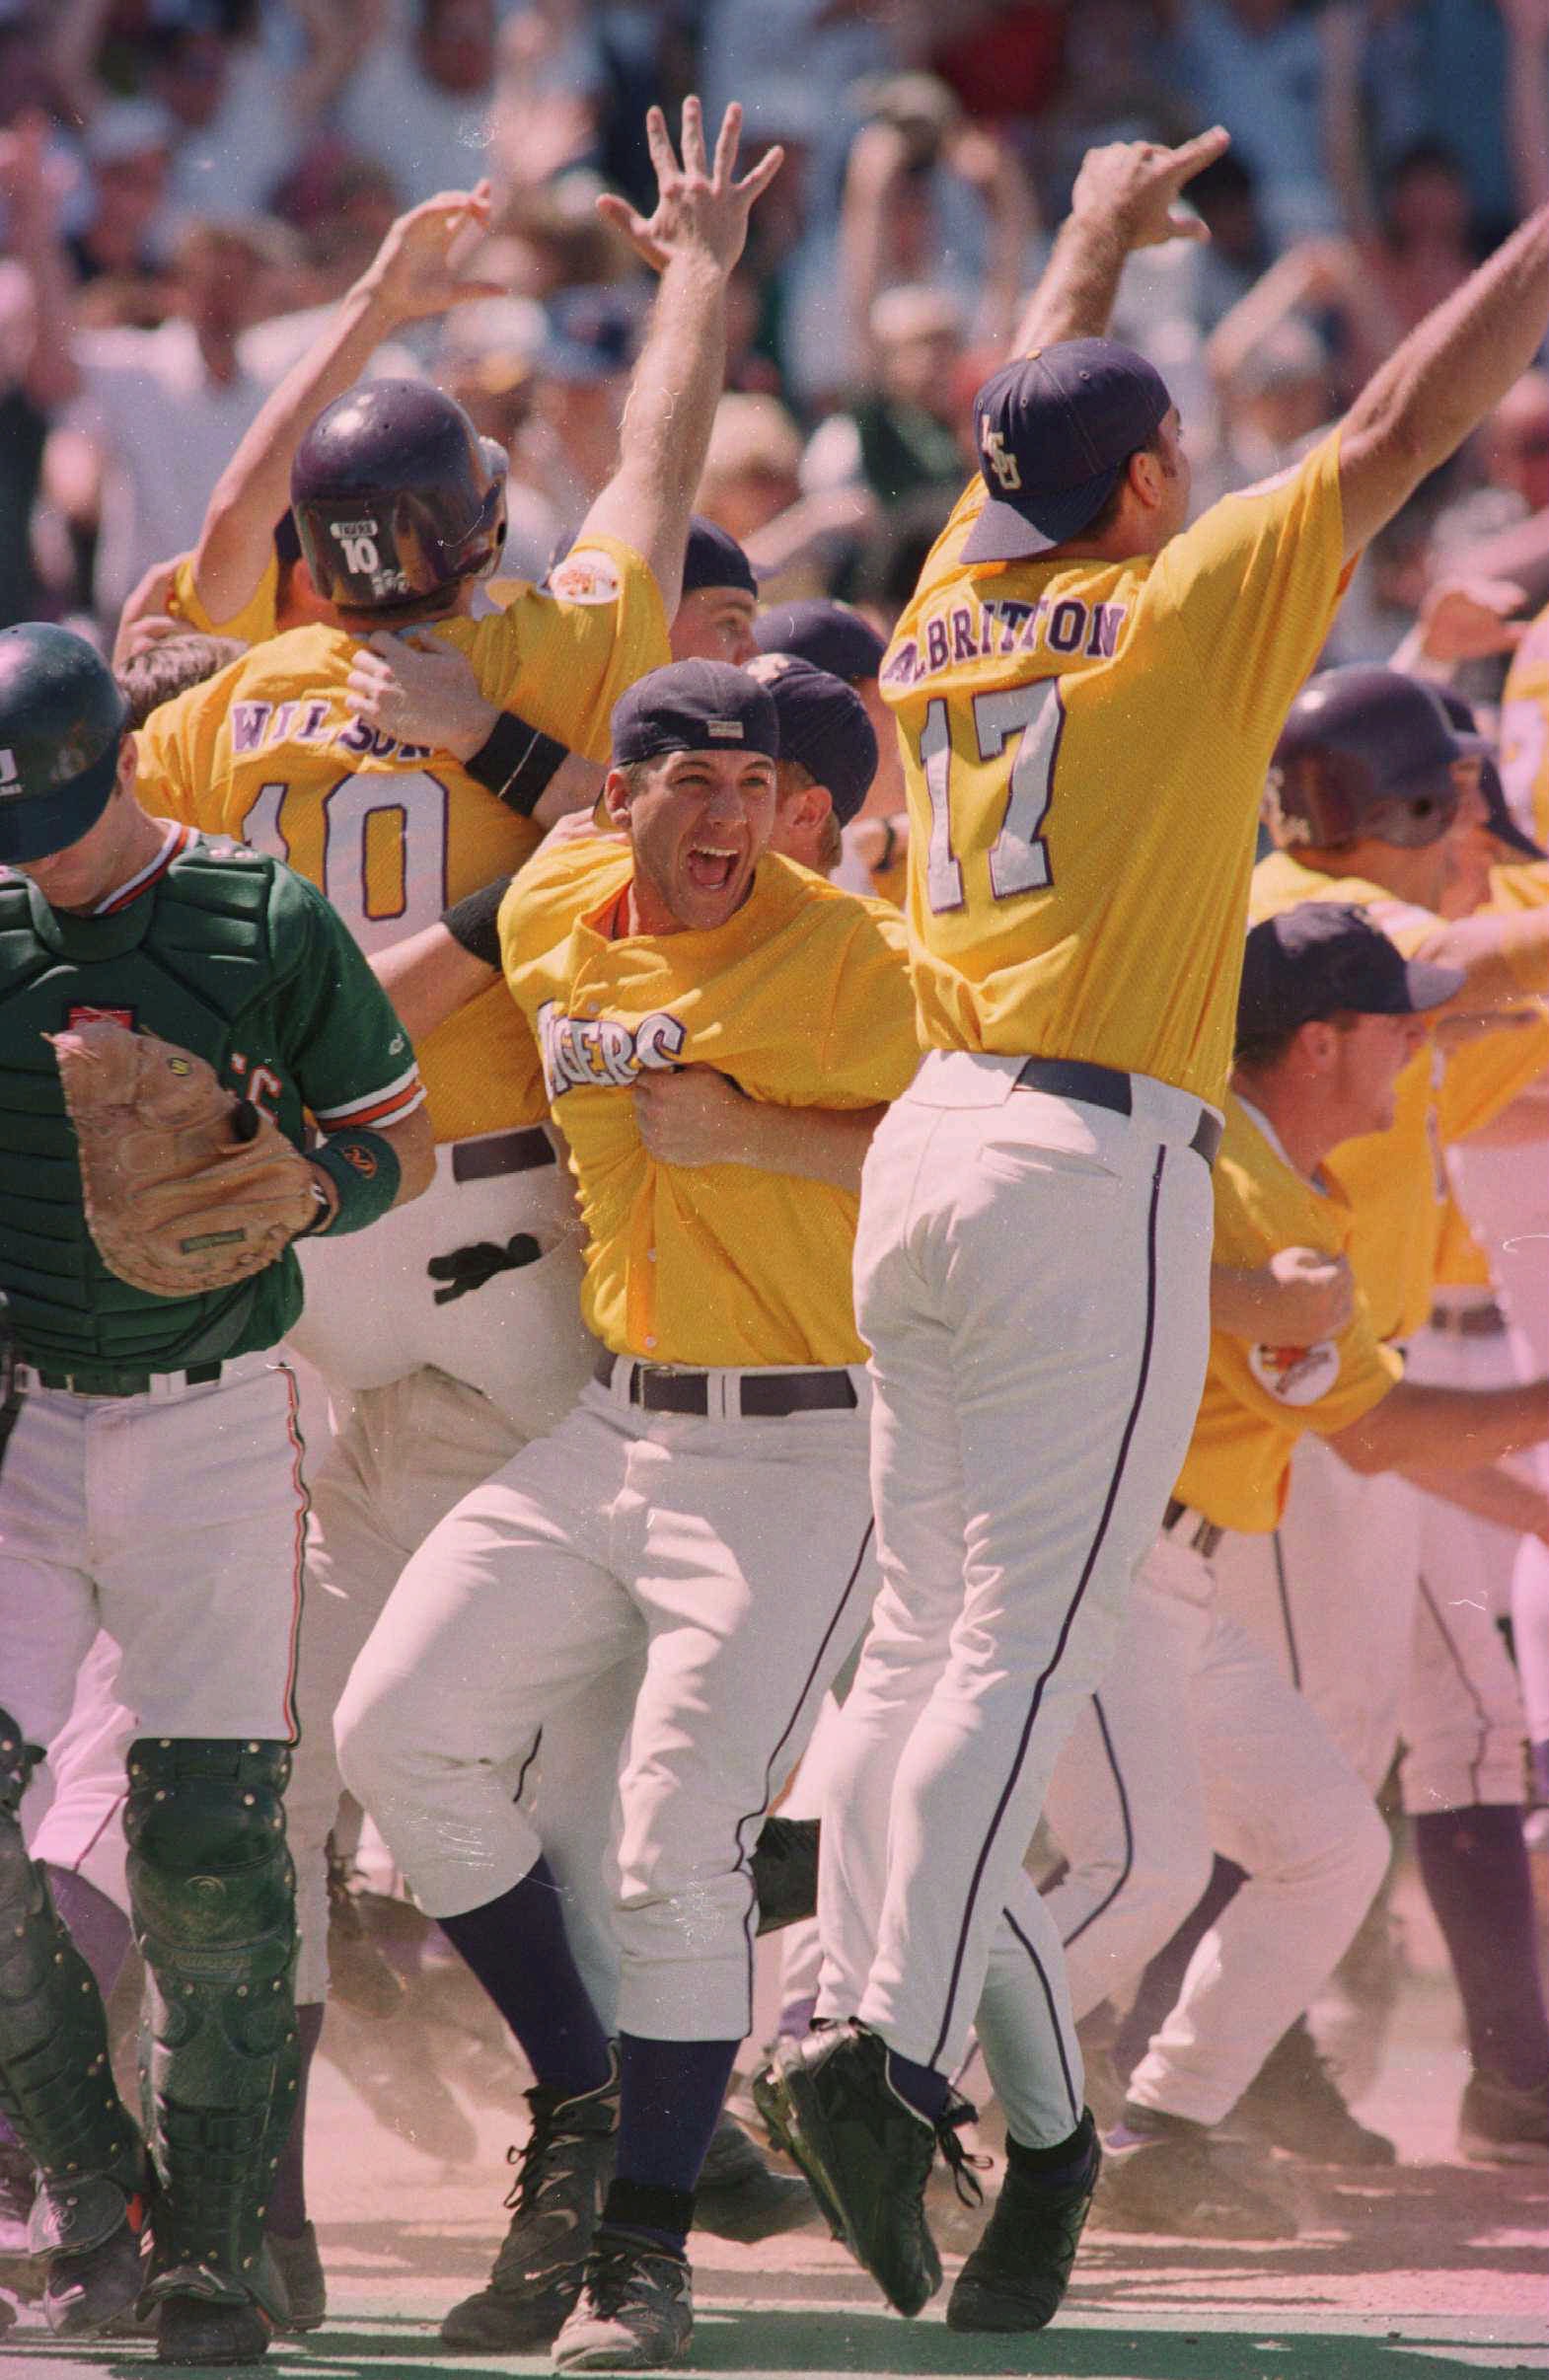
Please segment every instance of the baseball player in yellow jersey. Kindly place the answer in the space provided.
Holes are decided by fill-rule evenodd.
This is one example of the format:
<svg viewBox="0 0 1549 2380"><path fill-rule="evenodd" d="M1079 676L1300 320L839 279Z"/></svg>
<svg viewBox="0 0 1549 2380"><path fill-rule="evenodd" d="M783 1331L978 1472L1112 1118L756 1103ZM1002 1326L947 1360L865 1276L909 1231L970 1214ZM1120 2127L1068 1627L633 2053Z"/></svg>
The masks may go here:
<svg viewBox="0 0 1549 2380"><path fill-rule="evenodd" d="M903 731L911 812L910 951L927 1059L877 1134L867 1163L856 1264L857 1317L874 1353L873 1465L884 1587L846 1713L849 1757L825 1810L826 1829L888 1825L888 1873L869 1976L851 2017L781 2060L772 2089L803 2162L895 2303L922 2303L934 2262L921 2205L938 2120L985 1974L992 1937L1066 1729L1099 1677L1183 1456L1206 1359L1211 1157L1218 1134L1262 776L1292 694L1324 641L1348 562L1521 371L1549 324L1549 213L1532 218L1455 299L1406 339L1331 435L1277 483L1228 496L1187 529L1188 470L1168 390L1147 363L1100 338L1126 253L1174 233L1177 190L1225 141L1211 134L1177 152L1120 145L1085 160L1015 362L986 385L973 409L981 472L938 542L897 630L882 681ZM1079 2068L1053 1993L1046 2022L1047 2128L1016 2146L1045 2184L1045 2223L1029 2208L1022 2251L1059 2297L1095 2165L1095 2138L1062 2084ZM1057 1973L1060 1946L1047 1925L1038 1954Z"/></svg>
<svg viewBox="0 0 1549 2380"><path fill-rule="evenodd" d="M1263 1539L1281 1518L1293 1448L1313 1432L1359 1471L1448 1461L1462 1440L1484 1460L1529 1444L1549 1427L1549 1384L1477 1391L1410 1382L1359 1301L1346 1328L1313 1346L1280 1347L1214 1330L1207 1381L1191 1445L1156 1552L1143 1577L1159 1588L1206 1604L1193 1622L1206 1649L1181 1703L1196 1721L1211 1841L1253 1879L1225 1907L1190 1968L1180 1998L1135 2073L1118 2135L1124 2154L1105 2179L1103 2214L1145 2229L1221 2216L1247 2234L1256 2215L1239 2177L1215 2171L1199 2131L1226 2116L1276 2037L1340 1953L1365 1904L1359 1892L1331 1911L1326 1888L1300 1896L1340 1809L1338 1782L1366 1806L1361 1833L1346 1844L1370 1894L1387 1860L1370 1803L1304 1700L1264 1677L1265 1651L1215 1602L1212 1578L1241 1536ZM1220 1261L1250 1266L1290 1244L1339 1250L1351 1237L1352 1209L1328 1158L1332 1148L1392 1118L1396 1076L1424 1036L1424 1016L1458 991L1459 972L1404 961L1359 907L1312 902L1258 926L1248 938L1227 1127L1216 1178L1216 1250ZM1131 1666L1118 1663L1100 1694L1115 1754L1110 1785L1121 1779L1143 1829L1154 1801L1155 1725L1125 1728L1124 1707L1145 1702ZM1391 2163L1391 2146L1346 2120L1346 2138L1320 2143L1328 2162ZM1300 1834L1288 1867L1277 1875L1274 1860Z"/></svg>
<svg viewBox="0 0 1549 2380"><path fill-rule="evenodd" d="M662 277L658 303L636 373L617 470L550 590L519 589L504 612L471 618L479 577L499 556L503 469L449 399L416 384L377 382L332 403L302 438L292 470L298 526L313 584L344 626L308 626L256 646L233 669L151 718L140 745L155 803L283 853L328 893L367 950L397 937L536 849L551 777L569 747L604 759L609 706L634 677L667 655L666 618L676 605L689 513L720 375L725 280L777 158L735 180L736 111L729 112L713 161L706 156L698 103L687 104L681 167L657 112L649 124L662 194L652 223L630 222ZM426 1088L439 1151L426 1227L385 1245L373 1267L316 1267L310 1352L336 1388L357 1391L349 1423L315 1486L309 1670L313 1714L324 1720L401 1560L459 1493L564 1410L585 1377L591 1355L578 1315L573 1201L542 1129L542 1078L499 986L433 1037ZM385 622L425 625L468 656L483 690L528 721L494 792L452 756L364 725L348 689L365 638ZM322 2000L321 1848L338 1794L325 1727L310 1727L291 1787L291 1834L309 1903L309 2006ZM559 1771L563 1728L551 1731L551 1768Z"/></svg>
<svg viewBox="0 0 1549 2380"><path fill-rule="evenodd" d="M1506 798L1515 823L1541 844L1549 843L1549 610L1548 606L1533 621L1517 646L1508 672L1502 698L1500 729L1500 767Z"/></svg>
<svg viewBox="0 0 1549 2380"><path fill-rule="evenodd" d="M1521 1696L1489 1608L1450 1595L1443 1609L1422 1593L1420 1532L1428 1505L1403 1478L1359 1479L1310 1439L1296 1452L1286 1510L1272 1541L1232 1540L1217 1565L1225 1607L1274 1649L1360 1773L1375 1788L1403 1738L1401 1784L1426 1883L1465 2005L1473 2061L1459 2134L1470 2156L1543 2154L1549 2033L1531 1943L1531 1892L1521 1840ZM1438 1237L1447 1194L1443 1149L1497 1114L1545 1065L1546 1029L1533 997L1549 979L1549 920L1542 911L1487 907L1459 920L1440 914L1486 811L1477 782L1479 749L1461 746L1434 694L1390 671L1330 671L1314 679L1290 713L1271 777L1271 826L1283 847L1254 872L1254 915L1268 916L1334 895L1362 902L1407 953L1465 970L1459 1007L1509 1021L1411 1064L1400 1080L1393 1128L1338 1149L1335 1158L1356 1215L1349 1254L1379 1336L1405 1340L1431 1317Z"/></svg>
<svg viewBox="0 0 1549 2380"><path fill-rule="evenodd" d="M692 2321L683 2247L700 2163L750 2010L748 1837L864 1616L871 1522L865 1475L865 1379L848 1286L855 1193L739 1165L658 1163L641 1130L642 1077L711 1065L756 1101L866 1108L904 1088L919 1058L900 938L874 910L766 852L775 801L776 714L770 693L729 667L694 662L651 674L618 706L607 805L630 839L559 845L517 878L500 920L507 980L540 1047L553 1110L569 1143L588 1237L584 1309L604 1349L595 1379L565 1424L461 1504L406 1566L337 1713L340 1764L413 1885L498 2000L534 2068L566 2148L571 2239L529 2282L532 2343L554 2332L559 2368L647 2367L682 2355ZM644 1673L620 1768L617 1923L622 1959L618 2074L572 1960L538 1839L492 1774L586 1679L644 1653ZM614 2088L619 2092L617 2170L592 2243L592 2194L612 2160Z"/></svg>

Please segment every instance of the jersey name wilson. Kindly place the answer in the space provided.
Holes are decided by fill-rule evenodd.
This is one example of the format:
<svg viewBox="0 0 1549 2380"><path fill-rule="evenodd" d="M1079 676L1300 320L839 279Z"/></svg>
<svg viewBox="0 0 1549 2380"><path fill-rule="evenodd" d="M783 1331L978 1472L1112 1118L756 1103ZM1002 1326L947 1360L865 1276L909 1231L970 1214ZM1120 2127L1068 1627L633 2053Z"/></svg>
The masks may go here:
<svg viewBox="0 0 1549 2380"><path fill-rule="evenodd" d="M685 1026L667 1010L651 1012L632 1028L616 1019L566 1015L554 1002L545 1002L538 1011L539 1039L546 1085L551 1104L575 1087L627 1086L642 1071L673 1071L688 1038Z"/></svg>

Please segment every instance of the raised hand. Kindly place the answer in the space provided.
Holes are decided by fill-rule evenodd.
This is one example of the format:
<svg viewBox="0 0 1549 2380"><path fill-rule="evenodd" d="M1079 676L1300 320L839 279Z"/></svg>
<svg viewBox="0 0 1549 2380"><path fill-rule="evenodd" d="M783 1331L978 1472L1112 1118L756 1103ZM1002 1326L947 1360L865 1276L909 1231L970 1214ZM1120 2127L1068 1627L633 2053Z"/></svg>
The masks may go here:
<svg viewBox="0 0 1549 2380"><path fill-rule="evenodd" d="M363 281L395 319L404 322L437 314L464 301L508 294L505 282L461 276L454 264L454 252L487 230L491 207L491 183L483 179L472 190L441 192L398 218L390 227Z"/></svg>
<svg viewBox="0 0 1549 2380"><path fill-rule="evenodd" d="M601 193L596 202L599 214L627 237L643 260L660 272L674 256L701 253L728 274L743 251L751 207L774 178L783 160L783 149L774 146L739 182L733 179L742 121L741 107L729 105L715 144L713 162L707 157L701 107L693 95L683 105L680 166L662 110L652 106L646 117L647 138L658 185L657 206L647 220L617 193Z"/></svg>
<svg viewBox="0 0 1549 2380"><path fill-rule="evenodd" d="M1186 183L1228 149L1230 137L1224 127L1217 126L1173 149L1149 142L1117 142L1086 152L1072 191L1071 214L1075 218L1107 217L1131 250L1179 238L1203 243L1211 235L1202 221L1175 203Z"/></svg>

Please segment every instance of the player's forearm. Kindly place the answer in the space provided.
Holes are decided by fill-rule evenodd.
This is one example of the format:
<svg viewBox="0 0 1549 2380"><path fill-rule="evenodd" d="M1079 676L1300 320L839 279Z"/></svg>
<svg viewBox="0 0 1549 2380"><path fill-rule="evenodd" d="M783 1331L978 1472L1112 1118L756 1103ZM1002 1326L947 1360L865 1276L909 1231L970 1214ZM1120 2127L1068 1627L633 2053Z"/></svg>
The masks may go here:
<svg viewBox="0 0 1549 2380"><path fill-rule="evenodd" d="M655 577L669 619L679 604L689 519L724 379L726 349L725 273L711 256L696 253L671 257L663 273L646 341L637 366L623 420L619 470L590 509L577 542L599 534L611 536L642 557Z"/></svg>
<svg viewBox="0 0 1549 2380"><path fill-rule="evenodd" d="M1549 1381L1541 1380L1495 1389L1472 1390L1426 1385L1406 1380L1397 1383L1363 1419L1327 1440L1331 1448L1351 1468L1365 1474L1395 1468L1433 1470L1475 1468L1535 1445L1549 1436Z"/></svg>
<svg viewBox="0 0 1549 2380"><path fill-rule="evenodd" d="M1549 207L1536 211L1463 286L1423 321L1372 377L1346 416L1341 443L1341 482L1346 517L1346 553L1356 553L1499 402L1533 360L1549 328Z"/></svg>
<svg viewBox="0 0 1549 2380"><path fill-rule="evenodd" d="M1024 355L1062 340L1085 336L1103 336L1107 332L1129 249L1127 238L1116 223L1103 215L1071 215L1061 225L1041 279L1012 335L1011 354Z"/></svg>
<svg viewBox="0 0 1549 2380"><path fill-rule="evenodd" d="M1463 1512L1516 1534L1545 1535L1549 1530L1549 1500L1543 1489L1496 1463L1462 1471L1404 1464L1397 1467L1402 1475L1430 1494Z"/></svg>
<svg viewBox="0 0 1549 2380"><path fill-rule="evenodd" d="M445 923L441 921L373 955L370 960L371 967L413 1044L418 1045L437 1027L499 980L498 959L492 963L462 945Z"/></svg>
<svg viewBox="0 0 1549 2380"><path fill-rule="evenodd" d="M193 580L202 606L216 622L232 618L252 597L269 560L274 525L288 507L291 465L302 436L319 413L353 385L395 324L368 271L345 296L326 330L273 390L236 449L209 499L195 555Z"/></svg>
<svg viewBox="0 0 1549 2380"><path fill-rule="evenodd" d="M1441 1014L1445 1016L1486 1013L1518 1005L1525 1000L1549 991L1549 908L1506 914L1485 911L1468 918L1438 924L1417 947L1413 955L1432 963L1461 970L1466 980Z"/></svg>
<svg viewBox="0 0 1549 2380"><path fill-rule="evenodd" d="M744 1151L736 1160L760 1169L823 1182L847 1191L858 1192L862 1166L874 1133L887 1109L883 1105L853 1111L784 1107L749 1099Z"/></svg>

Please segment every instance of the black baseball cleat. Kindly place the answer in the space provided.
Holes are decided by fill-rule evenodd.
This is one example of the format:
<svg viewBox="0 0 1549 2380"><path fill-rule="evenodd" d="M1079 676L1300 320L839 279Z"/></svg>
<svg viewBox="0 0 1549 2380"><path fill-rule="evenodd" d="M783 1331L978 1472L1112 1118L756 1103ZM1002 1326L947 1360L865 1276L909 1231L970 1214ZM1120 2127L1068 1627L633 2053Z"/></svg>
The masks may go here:
<svg viewBox="0 0 1549 2380"><path fill-rule="evenodd" d="M472 2351L526 2352L552 2343L577 2301L605 2194L613 2175L619 2109L617 2054L608 2083L592 2093L565 2098L539 2085L527 2094L532 2121L527 2142L507 2153L518 2171L506 2202L513 2216L485 2286L452 2307L439 2328L446 2345Z"/></svg>
<svg viewBox="0 0 1549 2380"><path fill-rule="evenodd" d="M759 1912L757 1932L761 1935L812 1918L816 1912L817 1877L820 1842L820 1821L772 1816L766 1819L750 1859Z"/></svg>
<svg viewBox="0 0 1549 2380"><path fill-rule="evenodd" d="M900 2097L887 2077L887 2047L879 2036L854 2023L810 2034L804 2043L779 2043L774 2063L756 2084L756 2097L778 2144L786 2148L806 2174L832 2226L895 2307L909 2317L918 2314L941 2285L941 2265L924 2213L924 2191L938 2145L952 2165L961 2195L983 2197L956 2138L956 2127L973 2117L965 2101L953 2101L943 2121L933 2124Z"/></svg>
<svg viewBox="0 0 1549 2380"><path fill-rule="evenodd" d="M288 2335L305 2333L321 2327L327 2316L327 2284L314 2226L309 2220L299 2234L285 2235L266 2230L265 2238L269 2253L284 2287L288 2313L281 2329Z"/></svg>
<svg viewBox="0 0 1549 2380"><path fill-rule="evenodd" d="M143 2254L147 2195L111 2176L96 2175L79 2184L43 2183L32 2217L34 2242L48 2242L41 2303L50 2331L62 2338L90 2337L128 2329L145 2281Z"/></svg>
<svg viewBox="0 0 1549 2380"><path fill-rule="evenodd" d="M1265 2181L1265 2160L1253 2151L1217 2138L1204 2124L1126 2102L1119 2123L1106 2139L1092 2219L1100 2229L1219 2240L1271 2240L1295 2238L1299 2227L1291 2204Z"/></svg>
<svg viewBox="0 0 1549 2380"><path fill-rule="evenodd" d="M1539 2164L1549 2161L1549 2092L1514 2085L1483 2069L1474 2069L1466 2085L1459 2115L1458 2145L1461 2156L1473 2164Z"/></svg>
<svg viewBox="0 0 1549 2380"><path fill-rule="evenodd" d="M685 2360L693 2333L692 2275L686 2257L600 2227L586 2266L581 2293L553 2344L555 2370L658 2370Z"/></svg>
<svg viewBox="0 0 1549 2380"><path fill-rule="evenodd" d="M162 2298L156 2310L156 2353L158 2362L175 2365L222 2366L258 2362L265 2356L274 2326L266 2314L253 2301L234 2302L192 2294L176 2294Z"/></svg>
<svg viewBox="0 0 1549 2380"><path fill-rule="evenodd" d="M695 2228L748 2245L815 2220L819 2209L804 2178L774 2172L741 2126L728 2117L717 2125L695 2191Z"/></svg>
<svg viewBox="0 0 1549 2380"><path fill-rule="evenodd" d="M1310 2162L1353 2168L1386 2168L1397 2163L1393 2141L1361 2123L1348 2107L1326 2059L1319 2052L1303 2018L1297 2020L1278 2043L1232 2113L1231 2129L1245 2128L1270 2145Z"/></svg>
<svg viewBox="0 0 1549 2380"><path fill-rule="evenodd" d="M1015 2143L1008 2143L1008 2164L996 2207L986 2231L959 2273L947 2304L946 2323L959 2332L1027 2333L1047 2327L1064 2299L1101 2165L1101 2150L1092 2114L1085 2110L1079 2134L1085 2167L1072 2182L1052 2187L1017 2162Z"/></svg>

